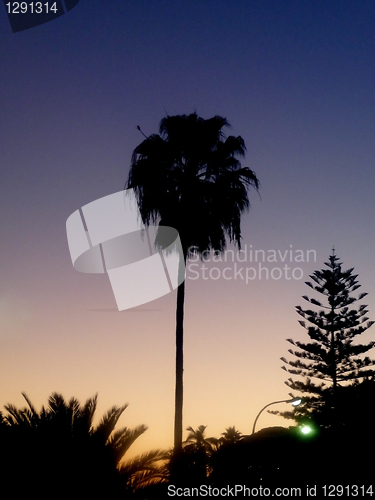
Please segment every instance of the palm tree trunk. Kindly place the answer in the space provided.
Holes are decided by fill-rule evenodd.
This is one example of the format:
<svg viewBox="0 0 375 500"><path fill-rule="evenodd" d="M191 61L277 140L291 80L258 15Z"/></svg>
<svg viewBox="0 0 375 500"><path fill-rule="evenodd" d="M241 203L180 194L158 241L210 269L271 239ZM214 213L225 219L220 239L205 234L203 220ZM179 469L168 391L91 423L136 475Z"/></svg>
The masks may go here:
<svg viewBox="0 0 375 500"><path fill-rule="evenodd" d="M183 279L177 291L176 325L176 374L175 397L175 412L174 435L174 453L175 457L179 456L182 449L183 418L183 328L184 308L185 286L185 280ZM179 269L179 275L183 274L184 279L185 275L186 251L183 248L184 259L181 259Z"/></svg>
<svg viewBox="0 0 375 500"><path fill-rule="evenodd" d="M177 297L176 324L176 375L175 398L175 417L174 440L174 445L175 453L178 454L182 448L182 430L183 424L182 420L183 400L183 323L184 307L185 281L178 286Z"/></svg>

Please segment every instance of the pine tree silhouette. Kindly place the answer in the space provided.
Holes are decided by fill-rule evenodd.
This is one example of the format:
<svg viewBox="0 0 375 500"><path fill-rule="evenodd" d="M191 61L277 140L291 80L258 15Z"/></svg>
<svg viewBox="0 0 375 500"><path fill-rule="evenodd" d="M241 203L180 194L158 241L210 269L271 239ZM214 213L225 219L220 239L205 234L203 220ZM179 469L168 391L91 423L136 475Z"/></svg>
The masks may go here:
<svg viewBox="0 0 375 500"><path fill-rule="evenodd" d="M343 388L351 383L358 384L375 373L372 367L375 361L366 356L362 356L375 346L375 340L365 344L354 344L353 340L370 328L374 321L369 321L366 315L368 311L366 305L361 305L356 309L350 306L365 297L368 293L363 293L356 297L350 295L360 287L356 279L358 275L353 274L354 267L343 272L340 262L333 249L328 262L325 263L326 269L314 272L310 277L314 282L305 282L309 287L323 296L325 300L321 301L305 296L302 297L320 310L304 309L300 306L296 307L297 313L304 319L299 322L306 330L311 342L307 343L286 339L299 350L289 349L289 353L296 357L296 360L281 359L287 366L281 367L292 375L303 377L304 381L289 378L285 383L292 390L302 393L306 404L295 408L292 412L271 412L300 422L312 416L322 427L330 427L338 423L341 417L338 413L339 399ZM296 396L290 392L291 397Z"/></svg>

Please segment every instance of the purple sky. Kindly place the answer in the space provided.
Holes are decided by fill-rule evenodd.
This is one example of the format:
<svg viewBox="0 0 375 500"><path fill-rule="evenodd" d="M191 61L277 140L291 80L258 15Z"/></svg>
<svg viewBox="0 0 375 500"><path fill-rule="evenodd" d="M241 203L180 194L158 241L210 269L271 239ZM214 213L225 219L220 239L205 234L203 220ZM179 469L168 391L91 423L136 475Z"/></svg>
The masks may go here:
<svg viewBox="0 0 375 500"><path fill-rule="evenodd" d="M243 215L243 245L248 249L270 251L315 250L317 262L285 262L304 271L302 279L266 279L266 272L247 283L242 279L203 279L188 271L186 296L185 385L184 427L207 425L207 434L217 436L230 425L250 434L256 413L268 402L289 397L280 357L288 355L286 338L308 340L294 309L310 291L303 283L314 270L323 268L333 244L346 269L355 266L373 319L375 314L374 230L375 88L375 9L373 1L204 1L163 1L83 0L69 13L52 22L13 35L4 9L0 10L1 63L0 166L0 250L0 409L7 402L23 406L23 390L39 408L54 390L84 400L99 391L98 417L114 404L130 403L120 422L127 427L144 423L150 428L134 447L134 452L173 445L175 293L129 311L118 312L107 276L76 273L71 263L64 224L71 213L87 203L121 190L128 176L131 152L143 139L135 126L139 125L146 134L157 132L162 116L195 112L207 119L216 114L225 116L233 127L226 133L243 136L248 149L244 163L255 171L261 182L260 196L250 191L251 211ZM266 413L258 421L258 427L291 423ZM270 272L285 265L280 260L261 264ZM226 265L210 262L207 267L223 269ZM372 329L361 340L374 339ZM258 269L259 262L242 265Z"/></svg>

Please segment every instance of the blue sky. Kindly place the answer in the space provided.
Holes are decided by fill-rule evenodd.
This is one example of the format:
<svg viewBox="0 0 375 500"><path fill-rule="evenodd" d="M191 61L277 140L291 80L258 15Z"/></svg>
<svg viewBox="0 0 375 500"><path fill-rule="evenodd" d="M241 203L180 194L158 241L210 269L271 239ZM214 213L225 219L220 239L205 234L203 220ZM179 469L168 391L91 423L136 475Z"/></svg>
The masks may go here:
<svg viewBox="0 0 375 500"><path fill-rule="evenodd" d="M294 308L309 291L304 283L315 269L321 269L334 245L346 268L355 267L371 313L375 310L374 264L374 102L375 74L374 3L369 1L209 1L202 2L160 1L81 0L69 13L52 22L13 35L4 9L0 14L1 59L0 170L0 219L2 264L0 268L0 372L2 380L0 407L9 402L23 404L21 391L25 391L37 406L45 403L52 390L84 400L99 391L99 415L114 404L130 403L122 418L123 425L147 424L150 428L134 447L135 451L173 445L175 292L131 311L116 312L113 294L107 276L78 274L71 264L64 225L70 214L87 203L122 189L127 178L132 150L142 141L137 125L147 134L158 131L159 122L165 115L197 113L205 119L217 114L226 117L232 126L226 133L243 136L248 150L244 163L255 171L261 183L260 193L250 192L251 210L242 217L243 244L254 249L285 251L289 248L316 251L316 262L290 263L303 270L303 279L255 279L246 284L243 279L187 279L185 325L185 392L184 427L207 425L207 434L216 436L232 425L249 434L256 414L265 403L289 397L279 357L287 356L287 338L307 339ZM279 417L263 414L258 426L290 424ZM282 263L266 263L270 271ZM363 340L374 339L371 329Z"/></svg>

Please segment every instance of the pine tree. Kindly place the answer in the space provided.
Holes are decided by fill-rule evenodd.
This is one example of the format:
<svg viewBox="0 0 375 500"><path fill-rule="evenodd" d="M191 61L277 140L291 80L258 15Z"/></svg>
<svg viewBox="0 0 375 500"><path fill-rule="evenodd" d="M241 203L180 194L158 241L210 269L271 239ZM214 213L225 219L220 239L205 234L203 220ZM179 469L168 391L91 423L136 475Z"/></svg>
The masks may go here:
<svg viewBox="0 0 375 500"><path fill-rule="evenodd" d="M313 273L310 277L314 282L305 282L309 287L325 297L324 303L303 295L305 300L321 310L303 309L299 306L296 307L297 312L303 319L298 322L306 329L311 342L307 343L286 339L299 350L289 349L289 353L298 359L290 362L285 358L280 358L287 366L281 367L287 372L304 378L304 381L289 378L285 383L290 389L302 393L305 404L295 408L293 412L273 412L288 418L293 418L298 422L311 417L324 427L331 427L343 421L341 396L344 388L350 384L358 384L375 373L371 367L375 365L375 360L362 356L375 346L375 341L364 344L353 344L353 340L368 329L375 321L369 321L366 315L368 311L366 305L361 305L356 309L350 306L364 298L368 293L361 293L357 298L350 295L360 287L353 272L354 267L344 272L333 248L328 262L324 263L327 268ZM296 396L290 392L291 398Z"/></svg>

